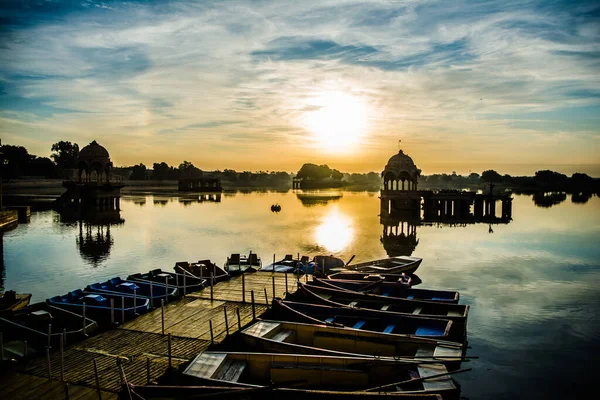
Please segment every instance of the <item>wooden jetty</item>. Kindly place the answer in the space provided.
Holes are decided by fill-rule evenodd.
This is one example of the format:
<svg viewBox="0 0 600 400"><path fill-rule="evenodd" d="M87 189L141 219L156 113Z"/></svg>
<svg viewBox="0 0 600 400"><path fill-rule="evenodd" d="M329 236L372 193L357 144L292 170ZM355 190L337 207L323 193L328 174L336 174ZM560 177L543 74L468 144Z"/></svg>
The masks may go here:
<svg viewBox="0 0 600 400"><path fill-rule="evenodd" d="M130 384L143 385L156 380L169 370L191 360L200 352L205 350L213 343L220 343L229 335L246 326L270 307L273 296L283 297L286 291L295 291L297 287L297 277L291 274L257 272L240 276L205 289L169 303L122 325L80 342L66 345L61 355L59 348L21 361L0 376L0 386L9 391L11 400L38 398L45 399L66 399L66 390L69 390L69 399L97 399L99 391L103 400L115 398L124 377Z"/></svg>

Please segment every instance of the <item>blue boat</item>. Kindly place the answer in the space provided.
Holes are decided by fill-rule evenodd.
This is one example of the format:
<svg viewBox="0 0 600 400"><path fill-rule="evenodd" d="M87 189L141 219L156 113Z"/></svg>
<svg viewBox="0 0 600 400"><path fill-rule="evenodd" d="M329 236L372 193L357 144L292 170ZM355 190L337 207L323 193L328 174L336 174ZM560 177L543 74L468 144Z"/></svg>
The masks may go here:
<svg viewBox="0 0 600 400"><path fill-rule="evenodd" d="M98 293L83 291L78 289L64 295L51 297L47 301L50 305L71 311L79 315L83 315L83 303L85 302L86 316L92 317L95 321L105 323L111 321L111 299L113 299L115 318L118 322L124 313L126 320L148 311L150 307L150 302L148 298L140 297L135 298L132 296L122 293L113 294L107 293Z"/></svg>
<svg viewBox="0 0 600 400"><path fill-rule="evenodd" d="M119 276L105 282L88 285L84 291L107 294L111 294L119 296L124 295L135 296L145 298L149 298L154 306L159 306L162 299L166 301L173 299L177 296L178 292L176 287L166 286L163 284L147 282L122 280Z"/></svg>
<svg viewBox="0 0 600 400"><path fill-rule="evenodd" d="M138 273L132 274L127 277L127 281L133 281L147 283L157 283L178 288L180 292L184 294L195 291L201 290L207 285L207 280L180 273L167 272L160 269L155 269L145 273Z"/></svg>

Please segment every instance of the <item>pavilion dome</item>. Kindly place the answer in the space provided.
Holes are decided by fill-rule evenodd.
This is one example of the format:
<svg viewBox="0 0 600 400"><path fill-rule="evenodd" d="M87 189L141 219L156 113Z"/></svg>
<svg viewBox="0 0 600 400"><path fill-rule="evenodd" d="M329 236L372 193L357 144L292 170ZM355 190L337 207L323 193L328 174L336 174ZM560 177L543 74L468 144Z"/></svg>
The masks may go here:
<svg viewBox="0 0 600 400"><path fill-rule="evenodd" d="M420 170L416 166L414 162L411 157L410 157L401 150L399 152L390 158L382 174L382 176L390 174L398 178L404 177L406 179L416 180L420 174Z"/></svg>
<svg viewBox="0 0 600 400"><path fill-rule="evenodd" d="M100 145L94 140L89 144L81 149L79 153L79 160L90 163L94 161L102 162L106 162L110 160L110 157L108 152L104 147Z"/></svg>

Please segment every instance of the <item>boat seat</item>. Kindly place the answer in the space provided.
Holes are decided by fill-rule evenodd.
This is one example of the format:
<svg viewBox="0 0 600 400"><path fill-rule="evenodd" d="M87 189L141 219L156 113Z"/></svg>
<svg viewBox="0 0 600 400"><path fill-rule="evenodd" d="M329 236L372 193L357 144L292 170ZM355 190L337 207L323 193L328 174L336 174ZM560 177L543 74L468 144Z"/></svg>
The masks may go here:
<svg viewBox="0 0 600 400"><path fill-rule="evenodd" d="M389 304L385 304L387 305L382 306L381 311L387 311L389 309L390 305Z"/></svg>
<svg viewBox="0 0 600 400"><path fill-rule="evenodd" d="M415 334L419 336L442 336L444 335L444 331L443 329L439 329L428 327L424 326L426 327L420 327L416 330Z"/></svg>
<svg viewBox="0 0 600 400"><path fill-rule="evenodd" d="M241 376L245 369L247 365L247 361L237 360L233 360L227 359L220 368L218 372L214 377L214 379L232 382L237 382Z"/></svg>
<svg viewBox="0 0 600 400"><path fill-rule="evenodd" d="M422 306L418 306L417 308L416 306L412 313L413 314L417 315L421 313L420 312L424 309L423 308Z"/></svg>
<svg viewBox="0 0 600 400"><path fill-rule="evenodd" d="M354 326L352 327L355 329L359 329L367 322L363 320L359 320L361 321L356 322Z"/></svg>
<svg viewBox="0 0 600 400"><path fill-rule="evenodd" d="M291 330L281 330L271 338L272 340L280 342L286 342L286 341L294 332Z"/></svg>
<svg viewBox="0 0 600 400"><path fill-rule="evenodd" d="M382 292L381 296L387 297L389 296L391 292L389 291L387 291L383 293Z"/></svg>
<svg viewBox="0 0 600 400"><path fill-rule="evenodd" d="M333 317L330 317L324 320L326 321L324 322L331 323L335 320L334 319Z"/></svg>
<svg viewBox="0 0 600 400"><path fill-rule="evenodd" d="M347 305L350 307L355 307L357 305L357 301L354 301L350 303Z"/></svg>
<svg viewBox="0 0 600 400"><path fill-rule="evenodd" d="M389 324L384 330L383 332L388 334L393 332L394 328L395 328L395 324Z"/></svg>
<svg viewBox="0 0 600 400"><path fill-rule="evenodd" d="M414 295L411 295L407 296L407 299L413 299L416 297ZM435 300L435 299L436 298L432 299Z"/></svg>

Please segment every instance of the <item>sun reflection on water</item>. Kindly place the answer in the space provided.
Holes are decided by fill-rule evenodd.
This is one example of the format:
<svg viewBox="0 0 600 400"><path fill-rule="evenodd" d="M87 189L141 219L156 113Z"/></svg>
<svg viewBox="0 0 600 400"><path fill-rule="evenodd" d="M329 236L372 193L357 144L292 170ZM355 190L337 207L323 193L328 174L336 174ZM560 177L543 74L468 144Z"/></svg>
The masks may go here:
<svg viewBox="0 0 600 400"><path fill-rule="evenodd" d="M323 219L321 224L316 228L315 235L316 241L320 247L321 246L332 252L338 252L344 250L351 242L354 236L354 229L352 225L352 220L346 215L340 212L337 207L334 207Z"/></svg>

